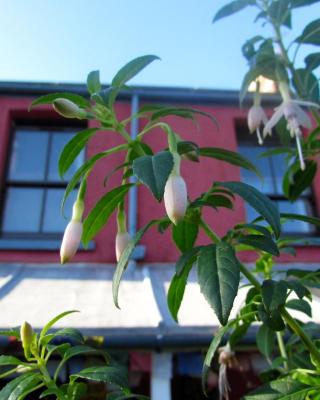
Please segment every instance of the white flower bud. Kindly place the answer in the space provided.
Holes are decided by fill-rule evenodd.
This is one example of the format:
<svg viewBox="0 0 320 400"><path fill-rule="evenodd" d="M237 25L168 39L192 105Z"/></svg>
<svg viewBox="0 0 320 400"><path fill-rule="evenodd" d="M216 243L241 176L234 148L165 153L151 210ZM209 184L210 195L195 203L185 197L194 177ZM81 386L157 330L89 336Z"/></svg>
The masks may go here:
<svg viewBox="0 0 320 400"><path fill-rule="evenodd" d="M116 236L115 246L116 258L117 262L119 262L121 256L124 250L127 246L130 240L130 236L128 232L119 233L119 231Z"/></svg>
<svg viewBox="0 0 320 400"><path fill-rule="evenodd" d="M86 117L86 112L83 110L77 105L71 101L67 99L61 98L57 98L59 99L54 100L53 104L52 104L55 111L59 114L66 118L75 118L82 119Z"/></svg>
<svg viewBox="0 0 320 400"><path fill-rule="evenodd" d="M170 175L167 181L165 186L164 197L164 202L167 214L170 220L176 225L185 215L187 207L187 189L186 184L183 178L179 175Z"/></svg>
<svg viewBox="0 0 320 400"><path fill-rule="evenodd" d="M65 230L60 250L60 255L61 263L63 264L71 260L77 251L80 244L81 238L82 236L83 226L81 221L71 220L67 226Z"/></svg>

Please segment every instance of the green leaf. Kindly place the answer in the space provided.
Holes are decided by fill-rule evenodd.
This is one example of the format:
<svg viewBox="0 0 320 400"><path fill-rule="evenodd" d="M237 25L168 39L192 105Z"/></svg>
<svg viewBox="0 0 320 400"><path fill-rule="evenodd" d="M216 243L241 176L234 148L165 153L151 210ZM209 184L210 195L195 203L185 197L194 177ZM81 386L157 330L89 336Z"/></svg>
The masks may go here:
<svg viewBox="0 0 320 400"><path fill-rule="evenodd" d="M320 228L320 220L319 218L302 215L291 213L281 213L280 215L281 219L292 220L294 220L306 222L314 225Z"/></svg>
<svg viewBox="0 0 320 400"><path fill-rule="evenodd" d="M287 281L287 286L296 293L297 296L301 299L305 296L309 296L310 298L311 294L310 292L300 281L296 280L292 280L292 279Z"/></svg>
<svg viewBox="0 0 320 400"><path fill-rule="evenodd" d="M57 99L61 98L69 100L76 104L80 107L82 108L86 108L90 106L90 102L88 100L81 96L76 94L68 93L60 92L62 93L54 93L45 95L38 98L34 100L31 104L29 108L29 110L35 106L46 104L51 104Z"/></svg>
<svg viewBox="0 0 320 400"><path fill-rule="evenodd" d="M268 156L274 155L290 153L292 153L293 149L290 147L283 147L279 148L272 148L269 150L265 151L261 153L260 152L259 158L270 157Z"/></svg>
<svg viewBox="0 0 320 400"><path fill-rule="evenodd" d="M74 328L64 328L57 331L52 334L44 336L41 341L42 344L46 344L50 342L53 339L60 336L62 337L66 337L74 340L77 342L83 343L84 339L80 331Z"/></svg>
<svg viewBox="0 0 320 400"><path fill-rule="evenodd" d="M93 71L92 71L88 74L87 81L87 87L90 94L92 94L100 91L101 89L100 76L100 72L97 70Z"/></svg>
<svg viewBox="0 0 320 400"><path fill-rule="evenodd" d="M183 220L176 225L172 225L172 236L175 243L179 250L184 253L192 249L197 238L199 230L200 212L196 209L197 210L189 208Z"/></svg>
<svg viewBox="0 0 320 400"><path fill-rule="evenodd" d="M51 387L53 388L49 388L43 391L39 397L39 399L41 399L48 396L52 395L56 396L58 400L64 400L65 398L65 393L61 390L59 388Z"/></svg>
<svg viewBox="0 0 320 400"><path fill-rule="evenodd" d="M189 262L184 265L183 271L178 274L176 273L173 277L170 284L167 296L167 301L168 307L173 318L178 323L178 312L180 308L184 294L189 274L189 273L194 263Z"/></svg>
<svg viewBox="0 0 320 400"><path fill-rule="evenodd" d="M254 46L256 43L264 39L262 36L258 35L246 41L242 47L242 53L245 58L249 61L255 56L256 52Z"/></svg>
<svg viewBox="0 0 320 400"><path fill-rule="evenodd" d="M240 270L239 263L235 255L232 247L228 244L224 242L202 248L198 257L197 267L198 273L198 279L201 291L209 304L214 310L221 324L226 325L236 296L238 291L240 276Z"/></svg>
<svg viewBox="0 0 320 400"><path fill-rule="evenodd" d="M279 256L279 250L276 244L269 236L257 235L244 235L246 236L241 236L238 240L239 244L244 244L263 251L267 252L272 255Z"/></svg>
<svg viewBox="0 0 320 400"><path fill-rule="evenodd" d="M234 227L237 229L245 229L247 232L247 230L250 232L258 232L265 236L270 237L268 238L272 239L272 235L270 231L266 227L258 225L258 224L249 223L247 224L239 224Z"/></svg>
<svg viewBox="0 0 320 400"><path fill-rule="evenodd" d="M305 61L306 67L309 71L311 71L319 67L320 65L320 52L315 52L317 53L312 53L307 56L304 61Z"/></svg>
<svg viewBox="0 0 320 400"><path fill-rule="evenodd" d="M279 25L284 25L288 27L289 28L291 28L291 18L290 1L292 0L274 0L270 5L269 10L269 14L273 21L274 21Z"/></svg>
<svg viewBox="0 0 320 400"><path fill-rule="evenodd" d="M216 14L213 19L213 23L221 19L229 16L240 11L249 5L255 4L254 3L254 1L246 0L235 0L222 7Z"/></svg>
<svg viewBox="0 0 320 400"><path fill-rule="evenodd" d="M310 304L306 301L302 299L294 299L287 301L286 306L288 308L296 310L304 313L311 318L312 318L312 310Z"/></svg>
<svg viewBox="0 0 320 400"><path fill-rule="evenodd" d="M47 347L48 352L46 357L49 358L55 352L57 352L62 358L64 354L71 346L69 343L63 343L59 345L52 345L48 344L46 347Z"/></svg>
<svg viewBox="0 0 320 400"><path fill-rule="evenodd" d="M312 183L317 171L317 163L313 160L305 160L305 166L306 164L305 170L301 170L298 163L294 163L287 171L283 179L283 189L284 193L288 198L292 202L298 199L302 192L309 187Z"/></svg>
<svg viewBox="0 0 320 400"><path fill-rule="evenodd" d="M161 118L172 115L179 117L185 118L189 119L194 120L194 114L203 116L208 118L217 126L217 122L215 118L210 114L206 112L199 110L191 108L164 107L157 110L152 114L151 121L154 121Z"/></svg>
<svg viewBox="0 0 320 400"><path fill-rule="evenodd" d="M40 340L41 340L55 323L66 316L73 313L80 312L77 310L70 310L63 312L58 315L49 321L40 332Z"/></svg>
<svg viewBox="0 0 320 400"><path fill-rule="evenodd" d="M265 308L263 304L259 304L258 309L258 314L261 321L265 324L271 329L275 331L281 331L285 329L285 325L283 321L280 313L279 310L275 310L271 312L268 312Z"/></svg>
<svg viewBox="0 0 320 400"><path fill-rule="evenodd" d="M266 325L262 324L259 329L257 333L256 340L259 351L268 359L269 359L274 349L276 336L275 332L272 330Z"/></svg>
<svg viewBox="0 0 320 400"><path fill-rule="evenodd" d="M214 194L207 196L205 193L205 195L197 199L189 205L191 206L189 207L197 207L208 206L213 208L216 209L219 207L224 207L229 209L233 209L233 204L231 200L227 197L223 195L219 194Z"/></svg>
<svg viewBox="0 0 320 400"><path fill-rule="evenodd" d="M99 129L97 128L90 128L82 131L76 134L66 145L61 153L59 160L59 173L62 178L73 162L85 146L89 140Z"/></svg>
<svg viewBox="0 0 320 400"><path fill-rule="evenodd" d="M107 222L113 212L117 207L124 199L124 198L132 184L125 184L110 191L101 198L91 210L87 216L83 223L83 228L82 241L86 246L104 226Z"/></svg>
<svg viewBox="0 0 320 400"><path fill-rule="evenodd" d="M309 386L294 380L290 377L285 377L268 383L260 387L254 391L245 396L243 400L305 400L308 392L314 389L318 390L320 386L314 387Z"/></svg>
<svg viewBox="0 0 320 400"><path fill-rule="evenodd" d="M191 161L199 162L199 148L197 144L193 142L189 141L179 141L177 144L177 151L178 153Z"/></svg>
<svg viewBox="0 0 320 400"><path fill-rule="evenodd" d="M128 386L127 375L123 368L112 366L104 366L100 367L91 367L84 369L76 374L72 374L70 378L79 378L96 381L103 382L117 386L120 388L124 388Z"/></svg>
<svg viewBox="0 0 320 400"><path fill-rule="evenodd" d="M253 187L245 183L241 182L219 182L220 185L228 189L237 194L241 197L252 207L269 223L275 234L277 238L280 236L281 225L280 220L280 216L277 208L268 197L261 193Z"/></svg>
<svg viewBox="0 0 320 400"><path fill-rule="evenodd" d="M218 348L224 336L227 332L232 326L235 322L235 320L231 320L226 326L223 326L219 328L217 332L215 332L213 339L211 342L204 361L202 373L202 388L204 393L206 394L206 384L207 376L211 366L211 363L216 351Z"/></svg>
<svg viewBox="0 0 320 400"><path fill-rule="evenodd" d="M73 384L69 384L68 387L67 391L68 399L73 400L79 400L83 398L83 396L87 393L87 389L88 389L86 384L82 382L73 382Z"/></svg>
<svg viewBox="0 0 320 400"><path fill-rule="evenodd" d="M119 308L118 297L119 287L121 279L126 267L130 257L134 249L137 244L141 239L145 232L152 226L159 223L159 220L152 220L146 225L137 232L135 236L131 239L129 243L123 252L118 263L113 277L112 288L114 304Z"/></svg>
<svg viewBox="0 0 320 400"><path fill-rule="evenodd" d="M199 252L202 248L204 246L196 246L198 247L194 247L185 253L181 255L176 264L175 267L176 274L179 275L183 272L184 268L188 268L187 264L188 265L190 264L192 265L196 260L197 256Z"/></svg>
<svg viewBox="0 0 320 400"><path fill-rule="evenodd" d="M240 166L238 167L244 168L253 172L258 176L261 177L261 174L257 168L248 160L244 157L239 154L232 151L221 148L213 147L205 147L199 149L199 154L202 156L216 159L227 162L233 165Z"/></svg>
<svg viewBox="0 0 320 400"><path fill-rule="evenodd" d="M296 37L296 42L301 43L307 44L320 45L320 18L309 23L304 29L301 35L297 38Z"/></svg>
<svg viewBox="0 0 320 400"><path fill-rule="evenodd" d="M262 297L266 310L271 312L278 309L285 304L287 292L287 286L285 281L276 281L269 279L263 282L262 287Z"/></svg>
<svg viewBox="0 0 320 400"><path fill-rule="evenodd" d="M76 356L78 356L86 354L91 354L100 355L104 357L107 362L109 358L104 350L102 350L96 349L88 346L81 345L68 348L65 352L62 359L57 368L55 374L56 378L58 374L64 364L70 359Z"/></svg>
<svg viewBox="0 0 320 400"><path fill-rule="evenodd" d="M310 101L315 102L319 102L319 85L317 77L308 69L302 68L295 70L292 81L294 87L299 94L300 98Z"/></svg>
<svg viewBox="0 0 320 400"><path fill-rule="evenodd" d="M141 157L141 152L146 155L153 155L153 152L151 148L145 143L139 141L131 143L131 146L128 152L128 161L131 162L135 159Z"/></svg>
<svg viewBox="0 0 320 400"><path fill-rule="evenodd" d="M148 65L152 62L156 60L160 60L160 58L154 55L146 55L137 58L133 60L128 63L117 72L112 81L112 86L120 88L128 81L136 75Z"/></svg>
<svg viewBox="0 0 320 400"><path fill-rule="evenodd" d="M137 158L133 161L133 170L138 179L148 187L158 201L161 201L164 193L165 185L174 165L173 158L172 154L168 151L164 151L158 153L153 156L144 156Z"/></svg>
<svg viewBox="0 0 320 400"><path fill-rule="evenodd" d="M19 365L23 364L23 362L17 358L12 356L1 355L0 358L0 366L15 365Z"/></svg>
<svg viewBox="0 0 320 400"><path fill-rule="evenodd" d="M11 381L5 386L3 388L0 392L0 400L19 400L21 396L42 381L40 374L31 372L30 373L26 373L16 378Z"/></svg>
<svg viewBox="0 0 320 400"><path fill-rule="evenodd" d="M99 354L103 356L104 358L108 359L108 357L105 351L100 349L101 350L97 349L87 346L83 345L78 345L80 346L74 346L68 349L64 354L64 356L62 362L64 363L73 357L80 355L87 354Z"/></svg>

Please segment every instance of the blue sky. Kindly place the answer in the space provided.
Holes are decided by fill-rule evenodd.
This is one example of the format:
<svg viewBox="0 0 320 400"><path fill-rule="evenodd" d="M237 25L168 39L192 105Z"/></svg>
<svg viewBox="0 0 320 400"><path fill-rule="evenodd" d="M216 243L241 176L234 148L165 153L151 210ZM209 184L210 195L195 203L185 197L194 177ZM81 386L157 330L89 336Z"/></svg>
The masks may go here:
<svg viewBox="0 0 320 400"><path fill-rule="evenodd" d="M216 11L230 0L65 0L0 0L0 52L2 59L0 66L0 81L9 81L84 82L88 72L94 69L100 69L103 82L108 83L118 68L131 59L144 54L157 54L163 61L156 62L130 83L140 85L169 86L178 87L238 89L247 67L241 53L241 45L246 39L258 34L268 34L268 30L253 22L256 13L250 8L234 16L213 24L211 20ZM286 31L287 40L298 35L308 21L316 18L319 13L319 3L296 11L293 20L295 28L293 33Z"/></svg>

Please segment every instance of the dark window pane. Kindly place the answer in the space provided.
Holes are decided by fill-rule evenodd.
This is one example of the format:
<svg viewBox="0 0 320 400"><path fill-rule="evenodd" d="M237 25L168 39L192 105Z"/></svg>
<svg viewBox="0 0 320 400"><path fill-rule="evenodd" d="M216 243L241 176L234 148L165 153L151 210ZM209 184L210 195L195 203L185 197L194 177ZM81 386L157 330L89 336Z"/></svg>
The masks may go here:
<svg viewBox="0 0 320 400"><path fill-rule="evenodd" d="M6 195L6 200L3 219L3 232L38 232L40 228L41 213L44 190L36 188L8 188Z"/></svg>
<svg viewBox="0 0 320 400"><path fill-rule="evenodd" d="M306 200L298 200L293 203L285 200L279 200L277 202L280 213L293 213L307 216L308 215L312 215L312 209L310 203ZM315 227L302 221L291 221L282 225L282 233L315 233Z"/></svg>
<svg viewBox="0 0 320 400"><path fill-rule="evenodd" d="M283 176L284 176L288 166L285 159L286 156L283 154L277 154L279 155L274 155L270 156L270 160L272 167L272 171L274 176L275 188L274 194L283 194L282 185Z"/></svg>
<svg viewBox="0 0 320 400"><path fill-rule="evenodd" d="M253 173L245 169L241 169L241 175L244 182L249 184L255 187L264 193L274 193L275 187L271 167L270 161L267 157L259 158L259 155L267 149L263 147L257 147L244 145L240 145L239 150L240 154L242 155L252 162L260 171L264 177L263 181Z"/></svg>
<svg viewBox="0 0 320 400"><path fill-rule="evenodd" d="M73 191L70 195L66 203L65 209L64 214L65 212L66 219L62 216L60 208L64 192L64 189L47 189L44 210L43 233L58 233L63 232L66 226L69 221L72 214L72 206L74 201L76 197L77 191Z"/></svg>
<svg viewBox="0 0 320 400"><path fill-rule="evenodd" d="M64 147L71 139L74 134L73 132L60 132L52 133L50 156L49 168L48 175L48 181L61 181L58 171L58 163L60 155ZM84 152L81 152L74 162L71 166L68 172L65 174L64 179L67 180L71 178L76 170L80 167L84 159Z"/></svg>
<svg viewBox="0 0 320 400"><path fill-rule="evenodd" d="M47 132L27 130L17 130L15 134L10 161L9 174L9 179L13 180L34 181L42 181L45 177L45 170L47 153L49 137Z"/></svg>

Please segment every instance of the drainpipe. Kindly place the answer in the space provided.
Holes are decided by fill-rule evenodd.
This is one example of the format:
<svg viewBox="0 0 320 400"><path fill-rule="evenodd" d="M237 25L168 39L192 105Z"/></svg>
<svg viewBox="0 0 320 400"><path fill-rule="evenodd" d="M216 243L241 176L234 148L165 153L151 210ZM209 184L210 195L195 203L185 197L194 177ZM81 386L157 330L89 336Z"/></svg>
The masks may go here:
<svg viewBox="0 0 320 400"><path fill-rule="evenodd" d="M128 230L131 237L135 235L137 231L137 186L133 186L129 191L129 198L128 221ZM137 245L130 259L134 262L131 264L135 264L135 261L143 259L145 255L145 246ZM132 118L130 126L130 134L132 139L135 140L139 132L139 122L138 118ZM137 113L139 109L139 94L133 93L131 100L131 116ZM130 179L130 183L136 183L137 180L135 176L131 176Z"/></svg>
<svg viewBox="0 0 320 400"><path fill-rule="evenodd" d="M172 353L162 352L164 353L152 353L152 360L151 383L151 400L171 400L171 389L172 367Z"/></svg>

